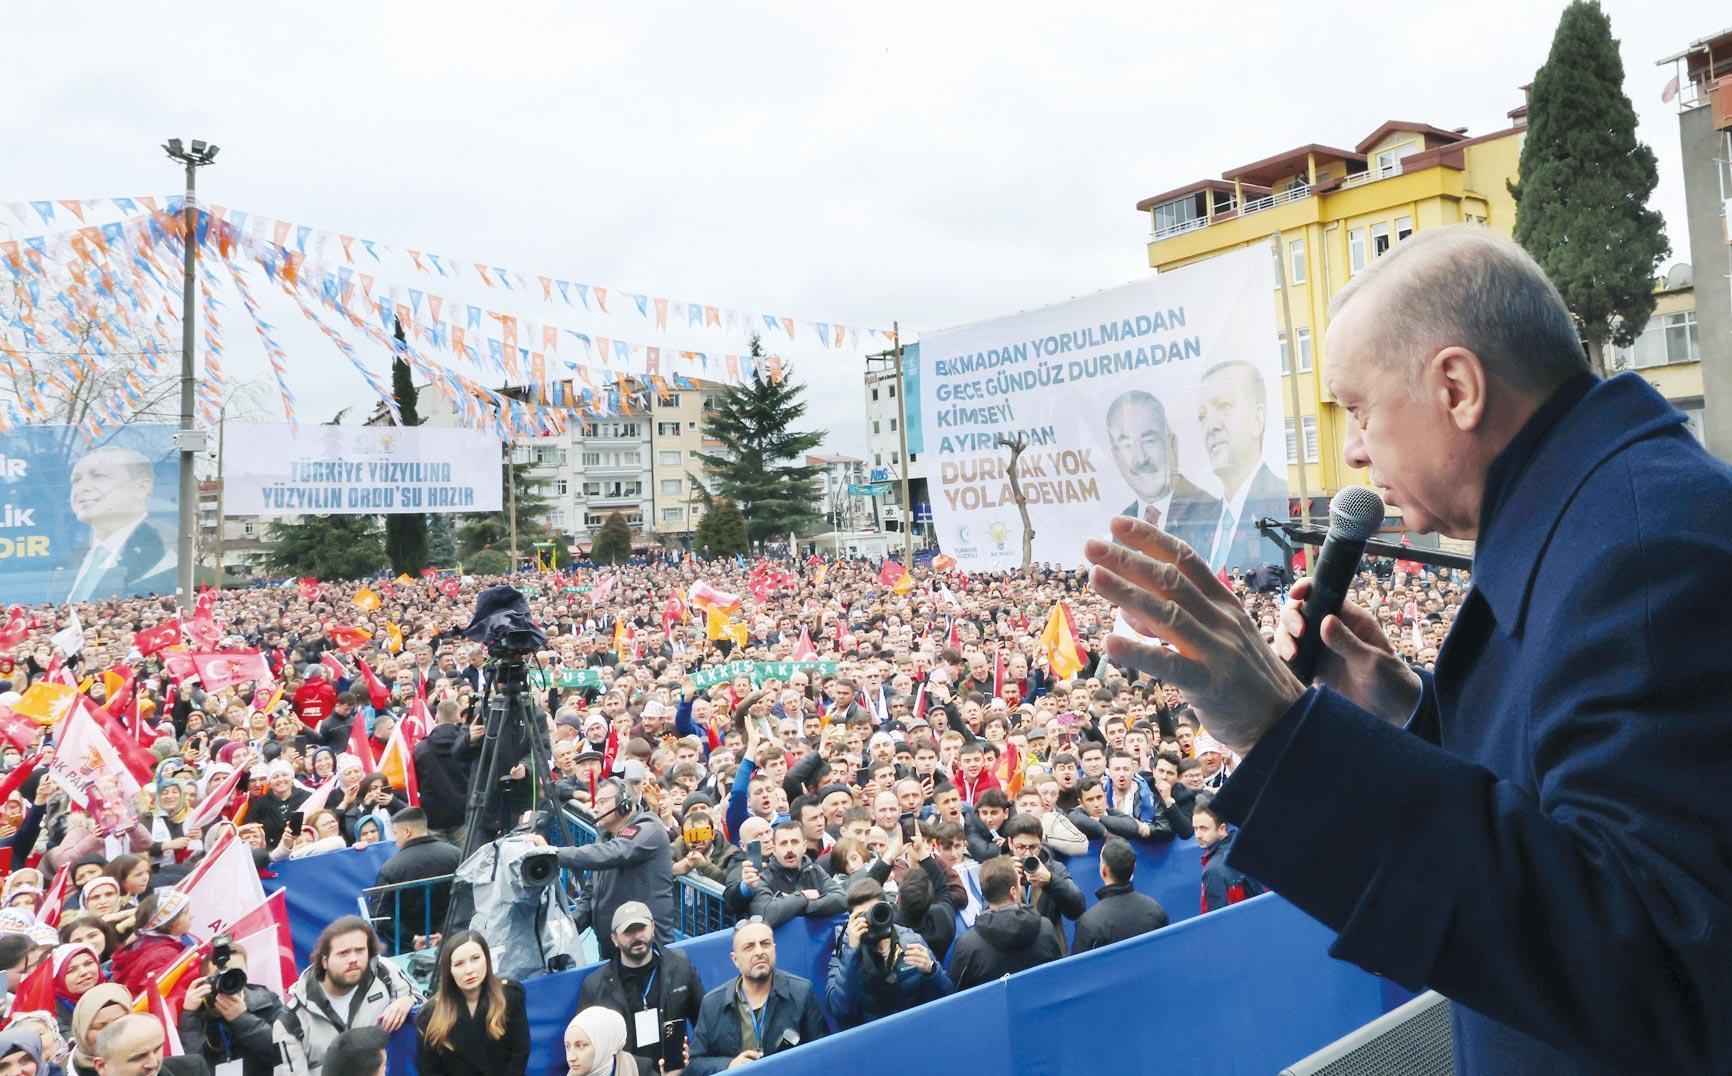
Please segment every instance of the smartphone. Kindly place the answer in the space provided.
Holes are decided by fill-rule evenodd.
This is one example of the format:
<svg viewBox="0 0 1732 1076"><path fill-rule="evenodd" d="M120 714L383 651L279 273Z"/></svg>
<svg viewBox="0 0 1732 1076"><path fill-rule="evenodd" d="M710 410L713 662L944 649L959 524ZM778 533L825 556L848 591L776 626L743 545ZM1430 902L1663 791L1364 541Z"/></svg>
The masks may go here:
<svg viewBox="0 0 1732 1076"><path fill-rule="evenodd" d="M681 1065L685 1054L686 1036L686 1022L682 1019L663 1022L661 1030L662 1054L664 1067Z"/></svg>
<svg viewBox="0 0 1732 1076"><path fill-rule="evenodd" d="M760 840L749 844L747 848L748 859L755 870L761 871L763 866L762 855L762 845Z"/></svg>
<svg viewBox="0 0 1732 1076"><path fill-rule="evenodd" d="M905 841L911 841L914 835L917 821L914 815L910 814L901 815L900 823L902 836Z"/></svg>
<svg viewBox="0 0 1732 1076"><path fill-rule="evenodd" d="M289 834L297 836L299 835L304 825L304 813L299 811L289 813L287 820L285 829Z"/></svg>

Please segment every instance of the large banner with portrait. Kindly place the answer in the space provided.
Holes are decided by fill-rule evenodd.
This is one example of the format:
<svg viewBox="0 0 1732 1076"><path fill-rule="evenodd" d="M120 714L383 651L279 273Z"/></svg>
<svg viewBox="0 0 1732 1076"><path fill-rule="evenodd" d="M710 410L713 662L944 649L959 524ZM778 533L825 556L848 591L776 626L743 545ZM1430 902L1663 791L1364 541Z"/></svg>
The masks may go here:
<svg viewBox="0 0 1732 1076"><path fill-rule="evenodd" d="M501 510L503 492L500 440L486 433L462 428L374 426L301 426L298 435L285 423L229 423L224 465L225 516L260 516L485 512Z"/></svg>
<svg viewBox="0 0 1732 1076"><path fill-rule="evenodd" d="M1009 450L996 442L1000 436L1027 438L1017 470L1034 530L1032 560L1079 568L1084 538L1105 535L1111 515L1146 518L1189 542L1216 569L1283 562L1281 551L1254 529L1257 518L1288 516L1272 253L1261 244L1062 304L921 336L920 373L926 471L939 545L966 570L1011 569L1021 563L1022 526L1008 476Z"/></svg>
<svg viewBox="0 0 1732 1076"><path fill-rule="evenodd" d="M173 447L174 428L166 425L136 425L119 428L91 442L70 426L16 426L0 443L0 483L4 483L0 512L0 604L67 603L126 595L173 594L176 587L176 544L178 529L178 456Z"/></svg>

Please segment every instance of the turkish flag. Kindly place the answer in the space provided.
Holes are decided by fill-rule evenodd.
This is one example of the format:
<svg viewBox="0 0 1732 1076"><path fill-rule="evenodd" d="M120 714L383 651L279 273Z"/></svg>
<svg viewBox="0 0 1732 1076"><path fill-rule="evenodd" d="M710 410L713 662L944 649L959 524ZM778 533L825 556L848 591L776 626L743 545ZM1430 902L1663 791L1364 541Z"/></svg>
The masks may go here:
<svg viewBox="0 0 1732 1076"><path fill-rule="evenodd" d="M878 577L880 584L887 587L892 586L906 574L906 570L900 562L887 558L883 563Z"/></svg>
<svg viewBox="0 0 1732 1076"><path fill-rule="evenodd" d="M163 653L162 660L165 669L172 679L183 682L198 675L197 670L190 655L184 651L171 651Z"/></svg>
<svg viewBox="0 0 1732 1076"><path fill-rule="evenodd" d="M809 661L816 660L818 655L807 628L803 626L798 642L791 656L793 661Z"/></svg>
<svg viewBox="0 0 1732 1076"><path fill-rule="evenodd" d="M461 586L460 580L455 576L451 576L446 578L441 582L440 587L441 591L445 597L452 599L458 598L460 594Z"/></svg>
<svg viewBox="0 0 1732 1076"><path fill-rule="evenodd" d="M176 617L154 628L144 630L136 633L133 640L133 645L142 656L149 656L179 642L181 634L181 621Z"/></svg>
<svg viewBox="0 0 1732 1076"><path fill-rule="evenodd" d="M274 679L260 651L253 649L193 653L191 658L206 692L215 692L238 684L254 681L268 682Z"/></svg>
<svg viewBox="0 0 1732 1076"><path fill-rule="evenodd" d="M345 653L350 653L359 649L372 638L371 632L355 627L344 625L339 625L331 628L329 632L332 641L337 644L338 649Z"/></svg>
<svg viewBox="0 0 1732 1076"><path fill-rule="evenodd" d="M216 646L221 638L221 628L215 620L207 614L200 616L196 616L184 624L183 630L188 640L194 645L207 648Z"/></svg>
<svg viewBox="0 0 1732 1076"><path fill-rule="evenodd" d="M298 586L301 598L309 603L318 601L322 592L322 588L318 580L310 577L299 580Z"/></svg>
<svg viewBox="0 0 1732 1076"><path fill-rule="evenodd" d="M30 630L31 620L21 607L13 606L3 627L0 627L0 648L12 648L23 642Z"/></svg>
<svg viewBox="0 0 1732 1076"><path fill-rule="evenodd" d="M382 710L389 704L390 693L387 687L374 672L366 661L357 655L356 662L367 685L370 701L375 710Z"/></svg>
<svg viewBox="0 0 1732 1076"><path fill-rule="evenodd" d="M42 726L24 716L15 714L8 708L0 707L0 739L13 745L21 751L28 751L35 742L38 735L42 730Z"/></svg>

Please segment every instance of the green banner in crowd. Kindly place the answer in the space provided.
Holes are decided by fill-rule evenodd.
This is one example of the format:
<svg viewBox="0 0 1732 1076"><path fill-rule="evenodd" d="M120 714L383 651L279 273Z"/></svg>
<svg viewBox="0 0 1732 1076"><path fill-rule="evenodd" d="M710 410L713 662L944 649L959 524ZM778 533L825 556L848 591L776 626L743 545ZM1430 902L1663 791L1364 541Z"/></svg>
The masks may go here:
<svg viewBox="0 0 1732 1076"><path fill-rule="evenodd" d="M754 684L770 679L785 681L795 672L804 672L813 677L833 676L838 670L838 661L769 662L757 661L739 661L696 671L691 678L699 691L730 680L743 673L749 674Z"/></svg>
<svg viewBox="0 0 1732 1076"><path fill-rule="evenodd" d="M560 667L555 675L550 676L547 670L537 668L528 670L527 677L528 685L533 689L541 690L553 686L561 689L600 688L604 684L598 668L582 668Z"/></svg>
<svg viewBox="0 0 1732 1076"><path fill-rule="evenodd" d="M888 492L891 484L887 482L879 482L877 483L848 483L848 490L849 496L870 497L880 496Z"/></svg>

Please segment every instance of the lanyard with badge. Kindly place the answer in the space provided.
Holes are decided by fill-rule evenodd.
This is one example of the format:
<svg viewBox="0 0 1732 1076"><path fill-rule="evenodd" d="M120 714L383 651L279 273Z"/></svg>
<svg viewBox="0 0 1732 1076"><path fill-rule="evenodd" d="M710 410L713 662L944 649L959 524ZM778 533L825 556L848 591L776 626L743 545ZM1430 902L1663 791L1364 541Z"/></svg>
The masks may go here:
<svg viewBox="0 0 1732 1076"><path fill-rule="evenodd" d="M641 1047L660 1043L661 1027L659 1020L659 1008L648 1006L648 1000L652 992L659 969L659 962L649 976L640 999L640 1009L633 1013L635 1042Z"/></svg>

